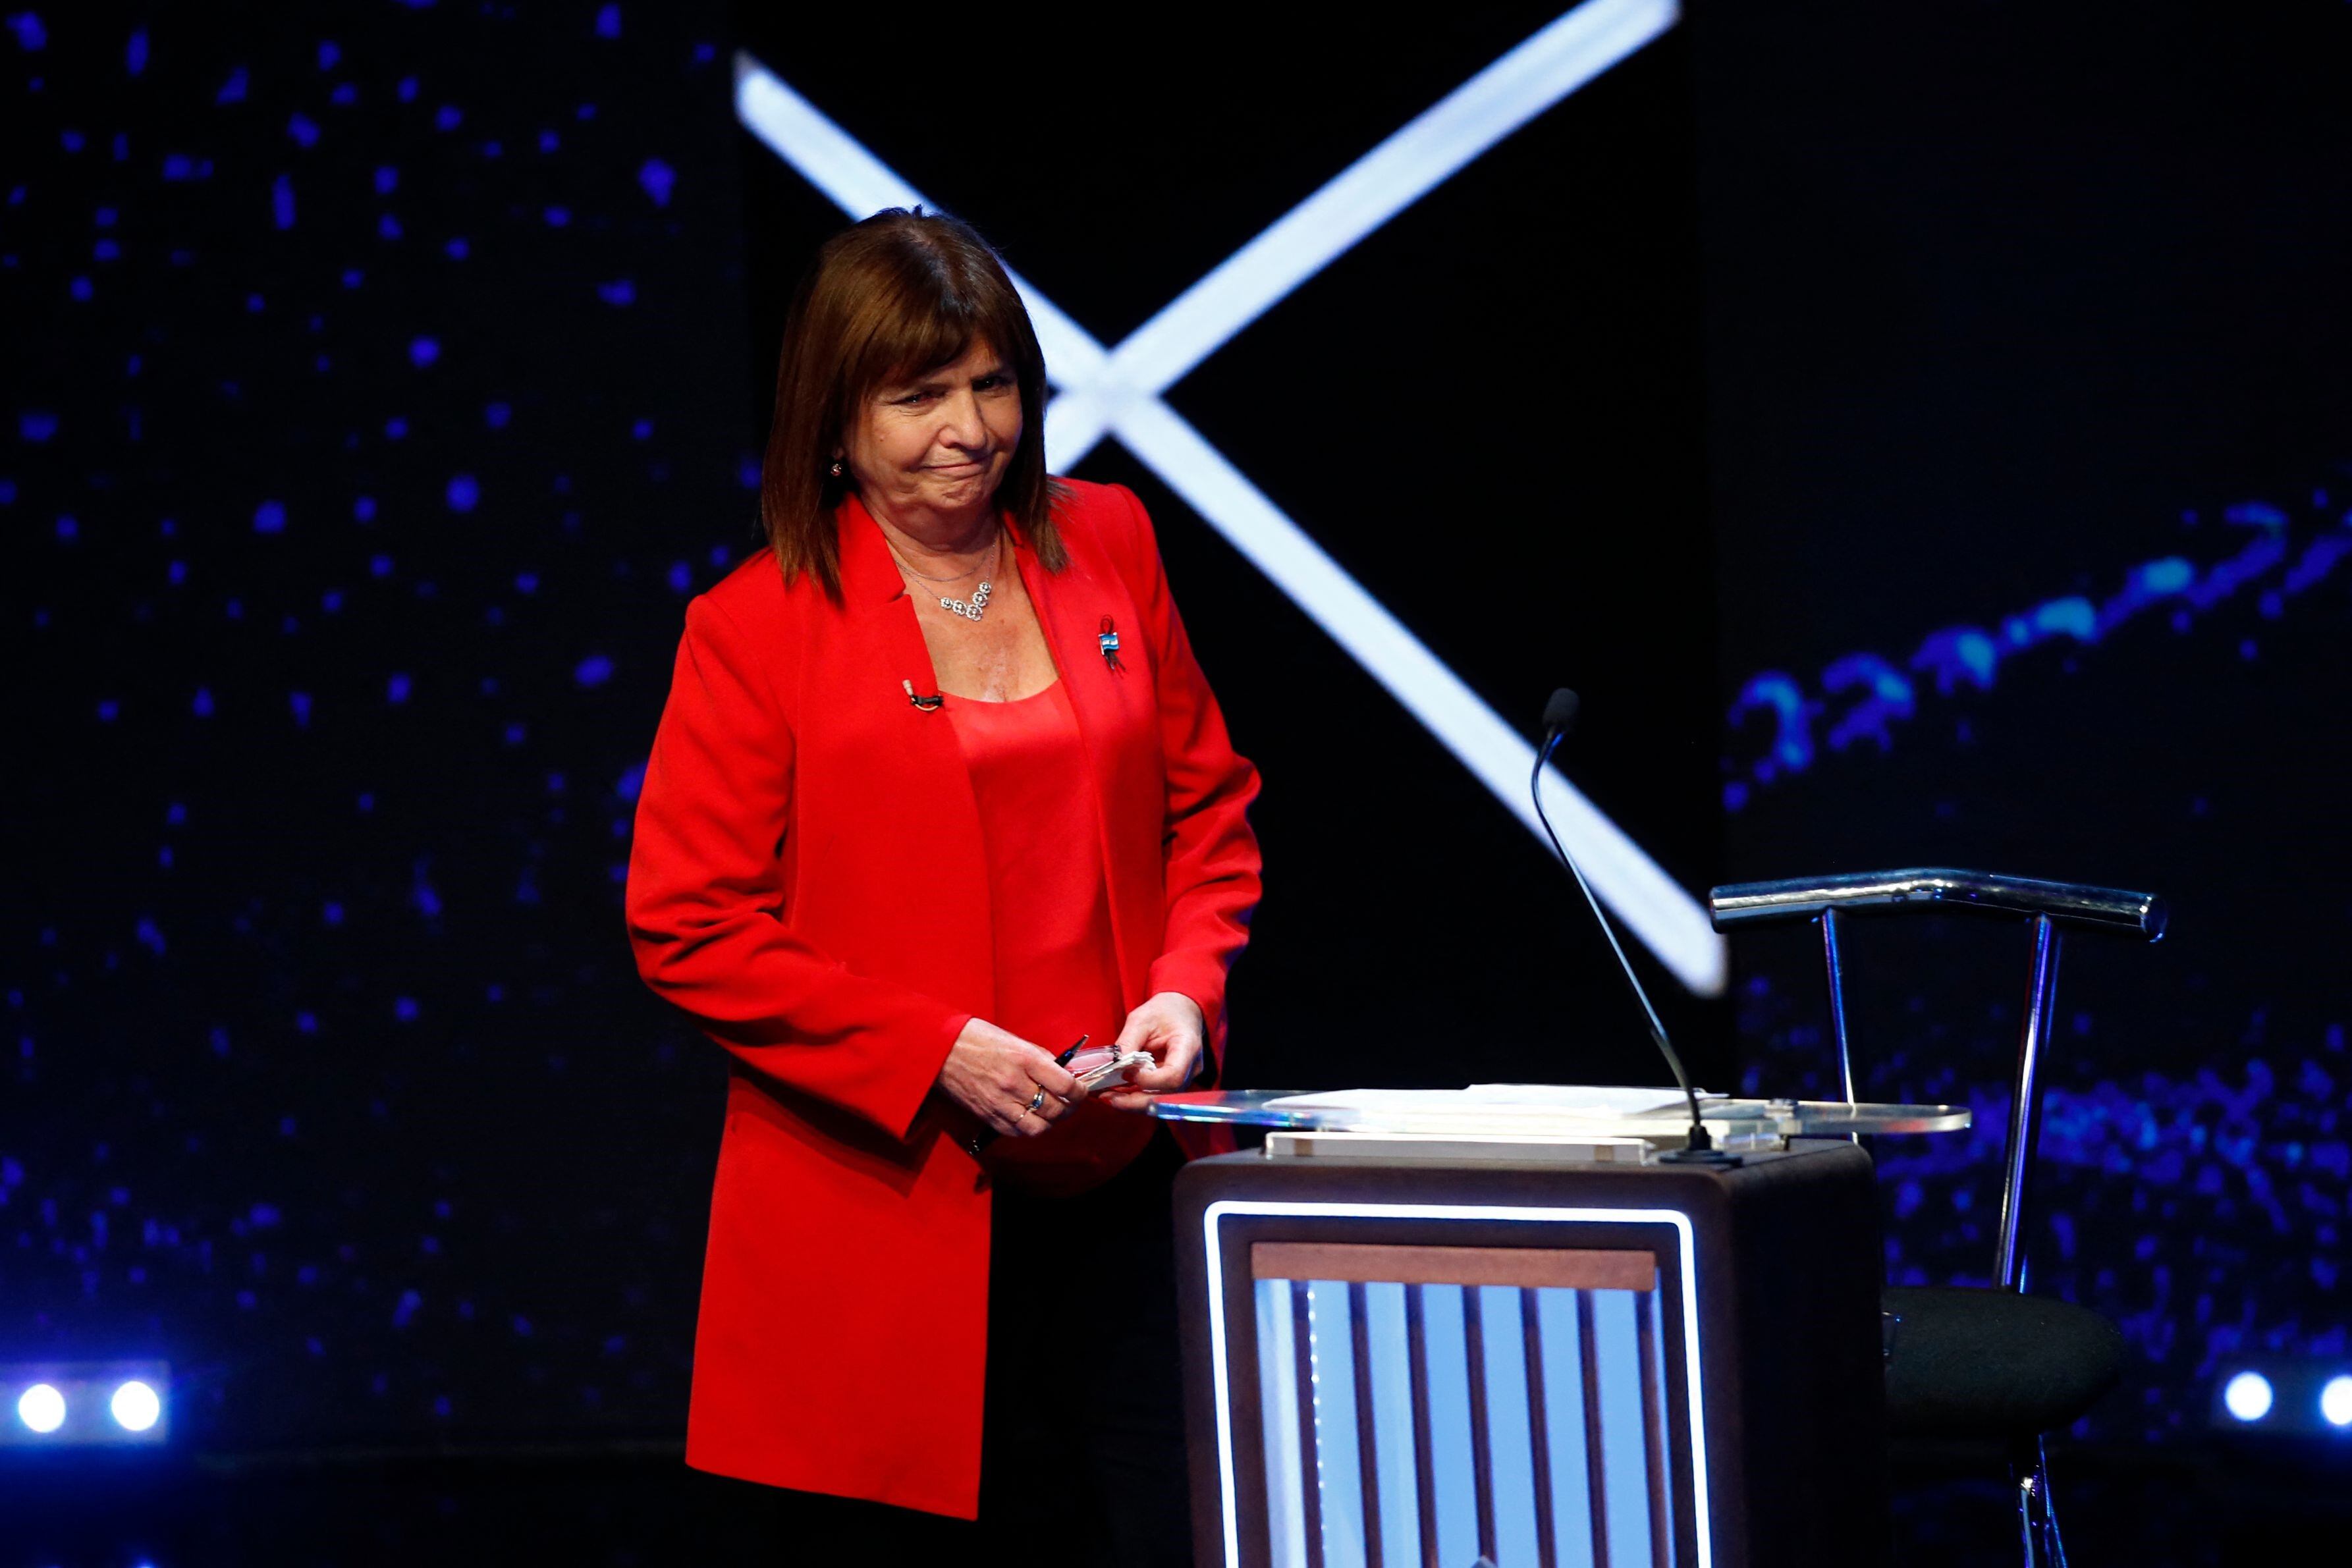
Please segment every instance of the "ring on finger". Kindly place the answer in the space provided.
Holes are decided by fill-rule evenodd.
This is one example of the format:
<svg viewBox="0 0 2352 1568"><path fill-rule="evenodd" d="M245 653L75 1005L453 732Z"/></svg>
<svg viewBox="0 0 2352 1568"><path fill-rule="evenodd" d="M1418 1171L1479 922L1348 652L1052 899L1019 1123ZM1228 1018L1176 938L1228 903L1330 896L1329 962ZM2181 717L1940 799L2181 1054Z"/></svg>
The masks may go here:
<svg viewBox="0 0 2352 1568"><path fill-rule="evenodd" d="M1026 1107L1026 1111L1033 1113L1038 1112L1042 1106L1046 1092L1045 1087L1042 1082L1035 1085L1034 1092Z"/></svg>

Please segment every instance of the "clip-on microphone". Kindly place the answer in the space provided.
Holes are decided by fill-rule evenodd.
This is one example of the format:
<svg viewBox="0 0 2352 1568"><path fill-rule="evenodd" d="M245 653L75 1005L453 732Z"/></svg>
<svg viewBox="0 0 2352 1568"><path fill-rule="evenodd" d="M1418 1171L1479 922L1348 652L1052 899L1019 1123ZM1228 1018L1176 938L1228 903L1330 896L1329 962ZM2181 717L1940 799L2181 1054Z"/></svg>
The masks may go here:
<svg viewBox="0 0 2352 1568"><path fill-rule="evenodd" d="M1541 776L1553 753L1573 725L1580 702L1573 690L1563 688L1554 691L1544 710L1545 737L1535 759L1529 785L1537 814L1557 855L1570 873L1601 929L1644 1015L1654 1041L1688 1102L1691 1123L1686 1148L1660 1155L1662 1162L1726 1166L1740 1164L1739 1157L1716 1148L1701 1117L1697 1096L1657 1012L1624 952L1612 925L1571 856L1566 852L1545 811L1540 786Z"/></svg>

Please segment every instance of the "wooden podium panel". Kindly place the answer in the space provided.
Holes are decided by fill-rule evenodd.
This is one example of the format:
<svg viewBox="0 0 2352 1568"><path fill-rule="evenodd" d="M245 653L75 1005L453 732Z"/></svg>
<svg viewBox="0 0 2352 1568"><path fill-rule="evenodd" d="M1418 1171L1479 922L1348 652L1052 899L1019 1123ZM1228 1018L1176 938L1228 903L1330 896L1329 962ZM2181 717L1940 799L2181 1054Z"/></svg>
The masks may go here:
<svg viewBox="0 0 2352 1568"><path fill-rule="evenodd" d="M1738 1167L1339 1162L1234 1155L1194 1163L1178 1180L1177 1207L1198 1560L1206 1568L1470 1568L1481 1559L1503 1567L1880 1563L1885 1552L1877 1202L1868 1156L1848 1144L1754 1155Z"/></svg>

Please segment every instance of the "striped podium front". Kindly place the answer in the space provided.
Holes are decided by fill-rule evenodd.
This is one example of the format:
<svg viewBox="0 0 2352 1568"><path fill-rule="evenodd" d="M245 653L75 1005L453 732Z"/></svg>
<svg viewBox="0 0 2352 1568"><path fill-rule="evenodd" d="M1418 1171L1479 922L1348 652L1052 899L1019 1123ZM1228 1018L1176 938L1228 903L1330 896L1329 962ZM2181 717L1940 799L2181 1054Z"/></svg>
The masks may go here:
<svg viewBox="0 0 2352 1568"><path fill-rule="evenodd" d="M1867 1155L1843 1142L1748 1155L1738 1166L1223 1156L1192 1162L1178 1178L1176 1207L1197 1560L1202 1568L1748 1568L1883 1563L1886 1524L1874 1186Z"/></svg>

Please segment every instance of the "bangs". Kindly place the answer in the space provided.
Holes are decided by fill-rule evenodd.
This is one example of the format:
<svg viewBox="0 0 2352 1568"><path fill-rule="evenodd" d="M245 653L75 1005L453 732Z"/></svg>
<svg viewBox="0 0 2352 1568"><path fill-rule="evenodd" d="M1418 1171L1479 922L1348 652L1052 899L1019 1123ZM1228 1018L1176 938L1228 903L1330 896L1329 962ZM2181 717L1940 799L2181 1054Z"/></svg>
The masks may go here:
<svg viewBox="0 0 2352 1568"><path fill-rule="evenodd" d="M916 380L961 358L975 341L985 340L1012 365L1013 340L984 297L960 287L944 267L920 267L896 281L900 286L872 300L852 340L842 372L839 414L845 424L855 420L856 407L881 388Z"/></svg>

